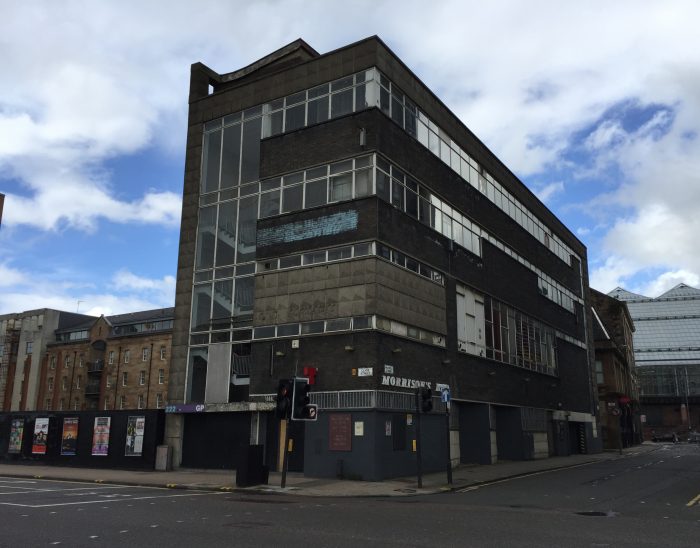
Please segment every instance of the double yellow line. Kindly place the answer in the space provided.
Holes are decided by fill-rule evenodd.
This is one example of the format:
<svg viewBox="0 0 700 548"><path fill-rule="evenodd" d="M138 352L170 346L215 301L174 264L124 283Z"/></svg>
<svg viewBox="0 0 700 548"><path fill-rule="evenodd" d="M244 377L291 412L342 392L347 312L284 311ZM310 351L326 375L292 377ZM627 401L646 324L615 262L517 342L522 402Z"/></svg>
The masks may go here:
<svg viewBox="0 0 700 548"><path fill-rule="evenodd" d="M686 505L687 507L691 507L700 502L700 495L697 495L697 496L690 500Z"/></svg>

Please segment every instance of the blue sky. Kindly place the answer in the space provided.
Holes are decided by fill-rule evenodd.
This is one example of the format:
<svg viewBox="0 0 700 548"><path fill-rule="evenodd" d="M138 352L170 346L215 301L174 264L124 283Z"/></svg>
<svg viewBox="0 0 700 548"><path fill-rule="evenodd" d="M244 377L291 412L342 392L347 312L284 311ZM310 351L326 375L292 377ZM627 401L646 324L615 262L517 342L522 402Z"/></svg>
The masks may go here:
<svg viewBox="0 0 700 548"><path fill-rule="evenodd" d="M0 237L0 314L44 307L112 314L174 304L190 63L200 61L223 73L235 70L300 37L322 53L377 33L432 90L541 198L588 247L591 286L606 292L618 285L653 297L680 282L700 287L700 256L695 249L700 227L700 57L695 28L700 6L692 1L633 1L569 3L551 1L511 2L442 1L430 4L415 0L338 2L310 0L246 2L230 1L15 2L0 0L0 70L0 191L7 195Z"/></svg>

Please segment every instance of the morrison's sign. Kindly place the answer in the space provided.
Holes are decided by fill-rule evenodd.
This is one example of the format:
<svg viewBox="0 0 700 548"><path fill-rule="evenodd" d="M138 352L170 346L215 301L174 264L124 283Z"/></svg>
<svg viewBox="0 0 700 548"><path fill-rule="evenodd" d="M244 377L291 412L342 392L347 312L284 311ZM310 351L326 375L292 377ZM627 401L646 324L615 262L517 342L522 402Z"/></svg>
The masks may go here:
<svg viewBox="0 0 700 548"><path fill-rule="evenodd" d="M420 388L426 388L434 390L438 393L446 389L449 390L449 385L442 383L434 383L434 387L432 382L422 380L406 378L383 374L381 381L381 385L399 388L407 388L411 389Z"/></svg>

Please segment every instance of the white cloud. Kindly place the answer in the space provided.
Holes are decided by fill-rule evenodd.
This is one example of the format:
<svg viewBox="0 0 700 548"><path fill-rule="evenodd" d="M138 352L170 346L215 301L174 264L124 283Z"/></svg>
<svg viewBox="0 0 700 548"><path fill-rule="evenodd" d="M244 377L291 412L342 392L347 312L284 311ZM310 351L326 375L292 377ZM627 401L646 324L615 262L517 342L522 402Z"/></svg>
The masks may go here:
<svg viewBox="0 0 700 548"><path fill-rule="evenodd" d="M677 270L665 272L649 283L645 284L639 292L644 295L652 297L657 297L672 288L681 283L685 283L696 288L700 287L700 277L697 273L684 270Z"/></svg>
<svg viewBox="0 0 700 548"><path fill-rule="evenodd" d="M15 312L40 308L51 308L73 312L78 310L82 313L94 315L107 314L116 314L174 306L175 280L173 276L165 276L160 279L151 279L138 276L125 269L118 271L110 282L103 287L84 283L77 279L70 280L71 274L67 272L60 273L52 272L36 274L32 277L0 265L0 286L4 288L0 295L0 314ZM65 281L58 283L54 280L58 276Z"/></svg>
<svg viewBox="0 0 700 548"><path fill-rule="evenodd" d="M547 203L554 195L564 192L565 188L564 183L560 181L561 182L556 182L545 185L535 190L536 195L543 203Z"/></svg>

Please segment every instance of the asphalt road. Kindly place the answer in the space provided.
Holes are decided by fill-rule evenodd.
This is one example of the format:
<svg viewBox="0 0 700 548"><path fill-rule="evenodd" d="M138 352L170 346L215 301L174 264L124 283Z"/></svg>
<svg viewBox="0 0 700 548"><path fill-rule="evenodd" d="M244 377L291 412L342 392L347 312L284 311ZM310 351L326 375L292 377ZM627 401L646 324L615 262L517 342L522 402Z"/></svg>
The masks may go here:
<svg viewBox="0 0 700 548"><path fill-rule="evenodd" d="M659 445L659 450L642 455L512 479L457 492L418 497L348 499L190 491L6 478L0 478L0 547L47 546L213 547L218 546L341 546L481 546L496 547L535 546L597 547L610 546L700 546L700 447L685 445Z"/></svg>

